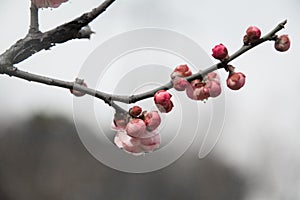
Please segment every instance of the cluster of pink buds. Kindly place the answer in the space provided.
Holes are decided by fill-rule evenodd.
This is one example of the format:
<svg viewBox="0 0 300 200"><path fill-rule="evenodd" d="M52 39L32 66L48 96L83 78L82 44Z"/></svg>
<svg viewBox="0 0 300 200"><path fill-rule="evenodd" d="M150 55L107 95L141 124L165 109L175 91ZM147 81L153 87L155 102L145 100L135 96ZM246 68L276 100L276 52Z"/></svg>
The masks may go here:
<svg viewBox="0 0 300 200"><path fill-rule="evenodd" d="M191 71L187 65L178 65L174 70L171 75L173 86L177 91L186 91L187 96L192 99L195 100L204 100L210 97L216 97L220 95L221 93L221 88L219 79L217 74L214 72L209 73L202 81L198 79L196 79L190 82L190 83L186 81L186 77L191 76L192 72ZM226 51L226 54L222 55L218 54L215 55L221 59L224 59L228 54L226 48L222 48L226 46L220 45L222 46L220 49L219 45L217 48L222 50L220 51Z"/></svg>
<svg viewBox="0 0 300 200"><path fill-rule="evenodd" d="M115 113L114 120L113 129L117 131L117 133L115 136L114 141L117 146L127 152L135 155L139 155L143 154L147 152L151 152L156 149L160 147L161 138L159 134L157 129L161 122L160 114L156 111L152 111L148 112L146 111L142 112L142 110L139 106L135 106L130 108L128 113Z"/></svg>
<svg viewBox="0 0 300 200"><path fill-rule="evenodd" d="M160 114L156 111L147 112L142 110L139 106L135 106L130 108L128 113L116 113L114 119L114 128L117 132L114 141L117 146L132 154L141 154L147 152L151 152L159 147L161 141L157 129L161 122ZM189 82L187 81L187 77L191 78L192 72L186 64L182 64L175 68L171 75L172 84L174 89L178 91L185 91L188 97L193 100L198 100L202 101L206 100L210 97L218 97L222 91L219 78L217 73L213 72L208 73L201 79L195 79ZM220 61L219 65L223 67L229 74L226 81L227 87L232 90L239 90L245 85L246 77L242 72L235 72L235 68L231 65L229 65L230 57L226 46L221 43L215 46L212 50L212 56ZM173 108L173 103L171 99L172 95L168 92L164 90L158 90L154 96L154 101L159 111L163 113L169 113ZM261 32L259 28L255 26L251 26L246 30L246 34L243 39L244 41L244 47L262 42L266 38L261 38ZM280 52L287 51L290 47L290 40L287 35L275 36L272 38L275 42L274 48ZM76 95L75 91L71 92Z"/></svg>
<svg viewBox="0 0 300 200"><path fill-rule="evenodd" d="M50 7L51 8L55 8L59 7L62 3L69 1L67 0L31 0L32 2L33 3L34 3L37 8L46 8Z"/></svg>
<svg viewBox="0 0 300 200"><path fill-rule="evenodd" d="M197 79L194 80L190 82L190 83L186 89L186 93L189 98L195 100L200 100L202 101L207 99L210 97L216 97L220 95L221 94L221 90L220 81L218 75L214 72L212 72L208 74L207 75L203 80Z"/></svg>

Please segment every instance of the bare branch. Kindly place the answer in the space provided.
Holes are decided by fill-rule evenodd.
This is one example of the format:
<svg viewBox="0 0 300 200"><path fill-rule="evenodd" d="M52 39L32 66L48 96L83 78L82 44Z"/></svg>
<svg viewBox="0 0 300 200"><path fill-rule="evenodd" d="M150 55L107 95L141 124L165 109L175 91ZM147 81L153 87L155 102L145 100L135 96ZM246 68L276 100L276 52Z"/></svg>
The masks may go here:
<svg viewBox="0 0 300 200"><path fill-rule="evenodd" d="M51 30L44 33L32 34L28 34L25 38L18 41L12 46L4 53L0 57L0 63L4 63L4 59L6 64L16 64L28 58L34 54L42 50L47 50L56 45L57 44L64 43L70 40L75 39L82 38L81 34L79 34L80 30L87 25L96 18L108 8L115 0L105 0L102 4L92 10L69 22L59 26ZM37 19L37 13L35 10L35 6L32 6L31 13L33 15L31 19L32 21L31 26L34 30L38 28Z"/></svg>
<svg viewBox="0 0 300 200"><path fill-rule="evenodd" d="M116 110L120 111L125 112L124 110L112 101L109 97L111 95L98 91L94 90L90 88L82 86L73 82L64 81L57 79L47 77L39 75L34 74L20 70L14 66L8 65L5 68L5 69L4 73L10 76L16 77L32 82L36 82L44 84L51 86L54 86L67 89L69 90L73 89L89 95L98 98L102 100L110 106L114 107ZM1 70L0 73L2 72Z"/></svg>

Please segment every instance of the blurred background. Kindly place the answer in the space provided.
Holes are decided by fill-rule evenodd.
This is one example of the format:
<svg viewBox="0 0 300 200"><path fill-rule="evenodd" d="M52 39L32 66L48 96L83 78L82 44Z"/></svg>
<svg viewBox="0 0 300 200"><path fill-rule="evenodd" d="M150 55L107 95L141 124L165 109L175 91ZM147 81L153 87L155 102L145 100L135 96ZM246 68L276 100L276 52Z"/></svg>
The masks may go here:
<svg viewBox="0 0 300 200"><path fill-rule="evenodd" d="M224 89L226 100L226 119L221 137L212 153L204 159L199 160L192 147L180 159L168 167L158 171L146 174L128 174L116 171L103 165L91 156L81 143L77 134L73 120L73 98L65 89L54 88L5 76L0 76L0 120L0 200L27 199L141 199L229 199L257 200L268 199L289 200L300 199L300 142L299 129L300 111L298 85L300 85L298 61L297 57L300 52L299 38L300 32L300 2L296 0L261 1L255 0L248 2L230 0L226 1L201 1L189 0L183 1L123 0L115 3L90 25L96 33L91 40L75 40L52 48L52 50L39 53L16 66L24 70L66 80L74 80L88 55L103 42L120 33L138 28L155 27L173 30L187 36L199 44L210 54L212 47L221 42L232 52L239 48L246 28L252 24L261 28L263 35L285 19L289 20L286 29L278 34L289 34L292 42L290 50L284 53L277 52L271 42L260 46L235 60L233 64L247 76L247 83L241 91L235 92ZM1 33L0 52L5 51L8 47L26 34L29 26L29 11L30 1L0 0L0 17ZM71 0L57 9L45 9L40 12L40 28L44 31L63 23L98 5L102 1L94 0ZM100 106L106 106L100 101Z"/></svg>

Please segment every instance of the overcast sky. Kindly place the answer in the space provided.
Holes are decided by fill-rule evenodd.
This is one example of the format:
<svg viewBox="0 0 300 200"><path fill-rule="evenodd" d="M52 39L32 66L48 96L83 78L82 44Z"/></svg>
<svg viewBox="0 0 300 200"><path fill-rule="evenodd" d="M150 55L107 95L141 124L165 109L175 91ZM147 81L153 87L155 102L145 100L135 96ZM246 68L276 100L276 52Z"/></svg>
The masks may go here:
<svg viewBox="0 0 300 200"><path fill-rule="evenodd" d="M270 30L283 20L287 19L288 23L285 30L279 33L289 34L292 42L291 49L285 53L276 52L273 47L273 43L266 43L242 56L232 63L247 76L246 86L240 91L236 92L225 90L226 104L226 118L224 130L216 149L222 151L224 160L238 169L242 169L257 176L257 183L261 182L259 174L265 172L267 176L265 188L258 188L248 199L279 199L280 195L288 199L300 198L300 177L298 170L300 166L299 155L300 150L299 121L300 117L299 90L300 81L299 77L300 69L298 61L300 53L299 37L300 33L300 2L296 0L260 1L261 0L244 1L230 0L226 1L178 0L117 0L108 10L91 24L92 29L97 33L89 40L71 41L66 44L56 46L50 51L43 51L21 63L16 67L32 72L71 81L76 77L82 65L92 51L102 43L115 35L138 28L155 27L173 30L185 35L195 41L209 54L213 46L221 42L232 52L240 47L242 38L248 25L255 25L261 28L263 34ZM27 82L1 75L0 80L1 101L0 106L1 118L20 118L41 111L48 113L60 113L71 118L73 114L72 102L73 97L64 90ZM0 0L0 39L0 52L4 51L12 44L27 33L29 25L29 0ZM72 0L57 9L45 9L40 12L40 26L42 31L50 29L91 9L99 4L101 0Z"/></svg>

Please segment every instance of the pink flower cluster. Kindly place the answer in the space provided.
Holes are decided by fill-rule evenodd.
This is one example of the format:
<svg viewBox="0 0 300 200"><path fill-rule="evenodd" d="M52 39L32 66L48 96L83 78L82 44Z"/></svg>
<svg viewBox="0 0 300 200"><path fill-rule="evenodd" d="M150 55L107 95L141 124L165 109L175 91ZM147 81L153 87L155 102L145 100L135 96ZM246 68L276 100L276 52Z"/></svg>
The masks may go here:
<svg viewBox="0 0 300 200"><path fill-rule="evenodd" d="M196 79L192 81L191 82L186 89L186 93L189 98L195 100L202 100L202 101L207 99L210 97L216 97L220 95L221 94L221 90L220 81L218 75L214 72L212 72L208 74L207 75L202 81L198 79Z"/></svg>
<svg viewBox="0 0 300 200"><path fill-rule="evenodd" d="M51 8L55 8L59 7L62 3L69 1L67 0L31 0L33 4L34 3L35 4L37 8L46 8L50 7Z"/></svg>
<svg viewBox="0 0 300 200"><path fill-rule="evenodd" d="M114 120L113 129L117 131L117 134L115 135L114 142L118 147L129 153L136 155L140 155L146 152L151 152L156 149L160 147L161 138L159 134L157 129L161 122L161 118L157 111L153 111L149 112L145 111L143 113L141 107L135 106L130 109L128 114L126 113L115 113Z"/></svg>
<svg viewBox="0 0 300 200"><path fill-rule="evenodd" d="M196 79L190 82L190 83L186 81L186 77L191 76L192 72L191 71L187 65L178 65L174 70L171 75L173 86L177 91L186 91L187 96L192 99L195 100L204 100L210 97L216 97L220 95L221 93L221 88L219 79L217 74L214 72L209 73L202 81L198 79Z"/></svg>

